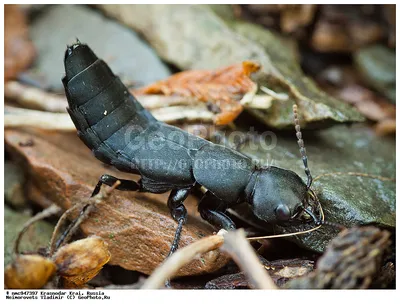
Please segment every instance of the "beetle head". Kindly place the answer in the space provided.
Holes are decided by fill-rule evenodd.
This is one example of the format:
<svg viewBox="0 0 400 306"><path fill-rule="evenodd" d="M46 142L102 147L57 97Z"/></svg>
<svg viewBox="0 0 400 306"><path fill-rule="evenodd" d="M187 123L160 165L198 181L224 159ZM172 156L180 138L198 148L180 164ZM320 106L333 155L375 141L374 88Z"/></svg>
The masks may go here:
<svg viewBox="0 0 400 306"><path fill-rule="evenodd" d="M318 212L319 203L317 198L311 188L312 178L308 165L306 151L302 137L297 111L297 105L293 106L295 128L306 175L308 176L306 185L303 181L295 172L275 167L260 168L255 171L245 191L247 200L252 206L254 215L258 218L266 222L273 223L286 223L292 221L299 221L304 222L312 219L315 224L321 224L321 217Z"/></svg>
<svg viewBox="0 0 400 306"><path fill-rule="evenodd" d="M252 178L246 190L247 201L252 207L252 211L257 218L269 223L280 223L284 224L290 222L298 221L305 222L312 218L316 223L317 220L312 198L307 186L299 176L295 172L271 166L265 168L257 169L254 173Z"/></svg>

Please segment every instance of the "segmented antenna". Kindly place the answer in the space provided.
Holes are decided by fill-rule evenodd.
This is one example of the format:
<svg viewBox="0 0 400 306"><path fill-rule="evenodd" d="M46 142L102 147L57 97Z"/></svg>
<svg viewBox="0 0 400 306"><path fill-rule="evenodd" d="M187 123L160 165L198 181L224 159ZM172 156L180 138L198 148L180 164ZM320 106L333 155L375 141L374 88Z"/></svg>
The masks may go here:
<svg viewBox="0 0 400 306"><path fill-rule="evenodd" d="M294 121L295 125L296 135L298 139L298 143L303 162L305 168L305 172L307 176L307 188L309 189L312 183L312 177L310 171L308 167L308 161L305 148L303 138L302 140L302 135L299 122L297 110L297 104L293 105Z"/></svg>

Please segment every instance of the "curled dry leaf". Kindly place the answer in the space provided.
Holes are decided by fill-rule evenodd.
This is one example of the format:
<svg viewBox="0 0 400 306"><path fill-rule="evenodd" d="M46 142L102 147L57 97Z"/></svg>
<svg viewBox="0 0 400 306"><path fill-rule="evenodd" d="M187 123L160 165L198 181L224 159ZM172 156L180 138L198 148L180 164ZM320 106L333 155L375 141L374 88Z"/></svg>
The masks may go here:
<svg viewBox="0 0 400 306"><path fill-rule="evenodd" d="M80 288L99 273L102 268L110 259L111 255L108 249L107 243L100 237L93 236L76 241L62 247L56 252L53 258L57 268L58 275L62 277L63 288Z"/></svg>
<svg viewBox="0 0 400 306"><path fill-rule="evenodd" d="M260 65L252 61L244 61L243 63L237 64L214 70L191 70L178 73L166 79L140 89L134 91L133 94L153 94L174 95L188 97L193 97L203 102L213 103L210 108L217 114L213 121L218 125L222 125L230 123L240 114L243 109L240 101L246 93L253 91L258 87L250 78L250 75L260 69Z"/></svg>
<svg viewBox="0 0 400 306"><path fill-rule="evenodd" d="M299 278L288 283L288 288L306 289L362 289L369 288L374 279L381 270L382 259L390 243L389 237L391 233L371 226L366 227L355 227L342 231L337 237L332 240L323 256L319 260L315 271L301 278Z"/></svg>
<svg viewBox="0 0 400 306"><path fill-rule="evenodd" d="M46 258L39 255L18 255L15 260L5 268L5 286L10 289L38 289L43 287L48 281L52 277L56 270L56 266L51 260Z"/></svg>
<svg viewBox="0 0 400 306"><path fill-rule="evenodd" d="M29 174L28 179L29 183L28 194L31 200L43 206L54 203L66 210L72 206L87 200L90 196L100 176L106 173L117 177L136 180L138 176L123 173L102 165L90 152L74 133L51 133L31 129L27 132L8 129L5 133L6 148L12 158L19 159ZM115 190L107 200L97 205L92 213L82 223L80 228L85 236L95 235L102 237L108 244L111 255L110 265L118 265L129 270L133 270L149 275L166 258L173 240L177 224L171 217L166 203L168 194L148 194ZM225 265L229 259L216 250L212 255L206 256L196 259L178 271L176 276L195 275L213 272ZM189 216L188 220L183 229L179 248L183 247L213 233L215 229L193 216ZM194 210L197 200L190 196L185 202L189 211ZM31 147L22 147L18 144L29 139L33 140L35 145ZM71 214L71 220L75 219L79 213Z"/></svg>
<svg viewBox="0 0 400 306"><path fill-rule="evenodd" d="M33 45L28 37L28 30L24 14L18 5L4 5L4 21L5 29L4 44L4 69L5 74L4 77L5 81L15 78L20 72L25 70L32 62L35 56L35 51Z"/></svg>

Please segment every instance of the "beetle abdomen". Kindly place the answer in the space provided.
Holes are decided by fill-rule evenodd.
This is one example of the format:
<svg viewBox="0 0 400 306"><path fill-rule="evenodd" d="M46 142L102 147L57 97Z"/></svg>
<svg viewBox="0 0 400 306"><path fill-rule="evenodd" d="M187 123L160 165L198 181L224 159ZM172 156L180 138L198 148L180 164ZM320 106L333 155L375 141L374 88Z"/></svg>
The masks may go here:
<svg viewBox="0 0 400 306"><path fill-rule="evenodd" d="M66 76L62 79L69 105L68 111L77 129L80 138L93 152L97 158L106 163L112 164L124 171L132 171L135 167L132 161L120 154L125 148L149 126L157 121L130 93L126 87L117 76L116 77L106 63L98 58L88 46L84 44L77 43L67 49L64 60Z"/></svg>

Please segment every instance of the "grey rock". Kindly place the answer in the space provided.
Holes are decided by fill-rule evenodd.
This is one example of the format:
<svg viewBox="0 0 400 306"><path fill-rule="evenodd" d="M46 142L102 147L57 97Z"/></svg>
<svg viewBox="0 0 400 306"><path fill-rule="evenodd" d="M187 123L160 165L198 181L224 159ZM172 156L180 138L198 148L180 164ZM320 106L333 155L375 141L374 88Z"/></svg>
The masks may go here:
<svg viewBox="0 0 400 306"><path fill-rule="evenodd" d="M366 125L359 124L352 127L338 126L314 133L303 132L303 137L307 151L309 167L314 178L321 174L337 172L351 172L364 173L391 178L395 178L395 143L394 139L376 136L372 130ZM338 223L348 227L363 224L373 224L391 230L395 228L396 197L395 188L397 183L370 177L346 175L333 175L322 177L314 182L312 186L318 196L323 208L326 220ZM277 134L272 132L275 136L266 137L269 148L258 145L258 141L244 145L241 152L246 154L259 161L263 165L272 165L294 171L306 181L302 163L294 131L293 134ZM335 228L324 226L318 230L307 234L295 236L292 239L301 246L315 251L322 252L326 245L338 232ZM278 233L285 233L299 231L310 227L293 226L287 227L275 226L273 232ZM276 138L276 146L270 140ZM242 215L246 207L240 207Z"/></svg>
<svg viewBox="0 0 400 306"><path fill-rule="evenodd" d="M370 85L394 103L396 99L396 56L394 51L382 45L373 45L360 49L355 55L355 61L359 70Z"/></svg>
<svg viewBox="0 0 400 306"><path fill-rule="evenodd" d="M99 57L105 60L110 66L114 73L118 75L124 80L137 82L141 85L145 85L167 77L170 73L168 67L161 61L153 50L133 31L104 16L99 12L84 6L72 5L56 5L46 9L30 27L30 34L37 51L38 55L33 72L44 77L44 83L49 87L55 90L62 90L61 78L64 74L63 59L66 45L75 42L77 37L82 42L87 43Z"/></svg>
<svg viewBox="0 0 400 306"><path fill-rule="evenodd" d="M232 7L226 6L213 7L215 11L224 17L219 16L207 6L197 5L99 5L100 9L129 26L143 35L163 59L182 69L213 69L228 65L240 63L245 60L254 60L261 64L261 71L254 75L254 79L261 85L273 90L278 93L285 93L290 97L286 100L273 100L273 106L265 111L251 109L251 113L257 118L268 125L280 129L286 129L291 127L291 107L296 102L305 119L304 124L311 128L317 127L322 128L346 122L361 122L364 118L355 108L322 92L311 79L306 77L302 72L295 54L292 49L287 47L287 43L281 43L281 39L271 32L256 25L246 23L230 22L222 18L231 18L233 14L226 13Z"/></svg>

